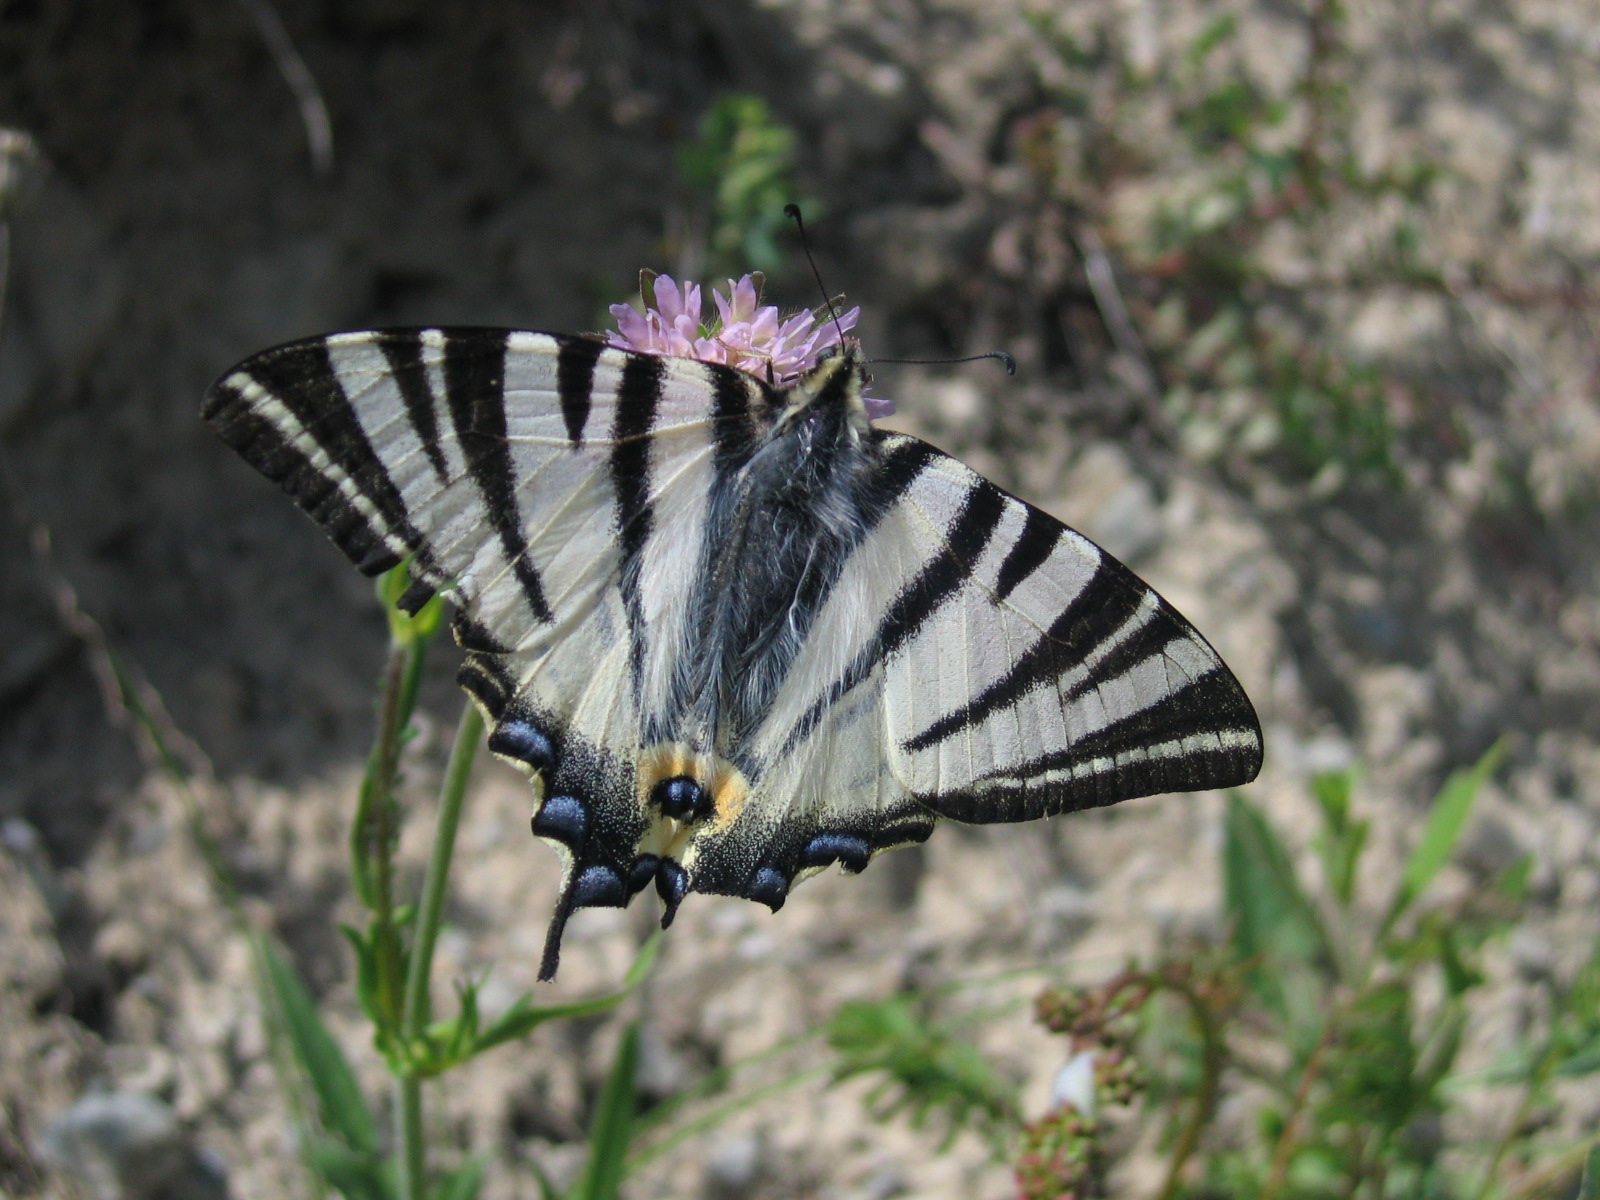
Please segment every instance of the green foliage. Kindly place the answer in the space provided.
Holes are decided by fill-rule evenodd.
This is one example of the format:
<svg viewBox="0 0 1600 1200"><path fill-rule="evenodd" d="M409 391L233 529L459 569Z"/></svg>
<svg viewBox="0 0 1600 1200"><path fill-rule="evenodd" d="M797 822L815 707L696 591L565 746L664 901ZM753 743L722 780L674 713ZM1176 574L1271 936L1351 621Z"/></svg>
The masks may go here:
<svg viewBox="0 0 1600 1200"><path fill-rule="evenodd" d="M380 1154L377 1126L348 1061L319 1016L314 999L294 968L266 938L252 933L253 948L266 982L266 1010L292 1051L299 1082L308 1087L313 1103L307 1105L316 1128L307 1131L304 1150L308 1163L327 1183L354 1200L392 1200L393 1182Z"/></svg>
<svg viewBox="0 0 1600 1200"><path fill-rule="evenodd" d="M1316 906L1295 880L1289 856L1264 817L1237 795L1230 797L1224 849L1224 870L1235 952L1246 964L1249 995L1288 1056L1286 1069L1267 1074L1276 1096L1263 1107L1257 1144L1209 1156L1208 1175L1248 1194L1299 1196L1335 1194L1373 1176L1386 1181L1373 1196L1453 1195L1439 1163L1434 1129L1448 1104L1443 1089L1461 1045L1464 994L1482 980L1473 962L1477 948L1502 922L1466 911L1422 913L1405 936L1396 936L1397 921L1414 906L1454 851L1482 785L1501 762L1504 750L1496 745L1472 769L1454 774L1436 797L1378 926L1367 926L1355 901L1359 862L1368 840L1368 822L1352 817L1353 774L1324 775L1312 785L1324 821L1314 843L1323 864L1328 905ZM1444 1001L1424 1005L1416 988L1431 971L1446 984ZM1270 924L1271 935L1255 932L1261 921Z"/></svg>
<svg viewBox="0 0 1600 1200"><path fill-rule="evenodd" d="M1452 774L1437 797L1431 809L1421 837L1411 852L1402 871L1400 888L1395 897L1385 924L1386 929L1408 908L1452 855L1465 827L1477 794L1505 757L1505 742L1499 742L1472 767Z"/></svg>
<svg viewBox="0 0 1600 1200"><path fill-rule="evenodd" d="M253 938L268 1016L290 1058L283 1081L307 1127L301 1131L305 1161L322 1184L353 1200L473 1200L481 1186L488 1159L478 1154L429 1179L420 1081L440 1076L494 1047L518 1040L548 1021L598 1014L620 1003L651 969L660 939L654 936L641 948L619 991L586 1000L540 1007L528 993L491 1020L480 1013L478 981L458 982L455 1016L431 1020L429 998L434 944L440 924L452 849L473 759L483 728L481 717L469 706L462 720L442 791L435 844L419 903L396 902L392 859L403 815L395 799L400 748L414 735L410 726L427 647L441 625L438 601L433 598L413 616L390 609L391 656L380 699L378 736L362 783L350 841L353 884L369 915L365 928L342 927L354 956L356 996L373 1029L373 1043L396 1081L396 1145L386 1150L353 1071L323 1022L308 989L287 960L265 938ZM596 1115L588 1174L569 1200L616 1200L631 1129L637 1033L631 1026ZM396 603L409 586L404 565L380 578L377 593L387 606Z"/></svg>
<svg viewBox="0 0 1600 1200"><path fill-rule="evenodd" d="M842 1006L827 1025L826 1036L837 1057L834 1077L840 1080L860 1075L878 1076L879 1081L866 1098L869 1110L878 1121L906 1113L914 1127L920 1127L936 1115L944 1126L944 1146L948 1146L963 1128L973 1127L989 1137L1015 1124L1016 1115L1010 1089L972 1045L951 1026L934 1021L916 997L901 994L878 1002L855 1002Z"/></svg>
<svg viewBox="0 0 1600 1200"><path fill-rule="evenodd" d="M1355 779L1351 771L1318 774L1313 780L1313 794L1322 812L1323 825L1314 843L1322 862L1327 888L1340 909L1348 910L1355 895L1355 870L1370 833L1370 821L1352 817L1350 808Z"/></svg>
<svg viewBox="0 0 1600 1200"><path fill-rule="evenodd" d="M1586 1157L1580 1188L1576 1200L1600 1200L1600 1142L1596 1142Z"/></svg>
<svg viewBox="0 0 1600 1200"><path fill-rule="evenodd" d="M1505 759L1499 743L1469 768L1452 773L1434 798L1396 877L1376 896L1362 894L1371 824L1357 813L1357 775L1349 771L1318 776L1311 784L1322 822L1311 842L1321 868L1318 888L1307 882L1273 820L1238 793L1228 797L1221 854L1227 934L1220 946L1199 946L1149 967L1131 966L1095 988L1049 988L1037 998L1037 1020L1063 1039L1080 1080L1053 1109L1025 1125L981 1060L927 1018L914 995L841 1009L829 1031L842 1077L867 1071L883 1079L868 1103L874 1115L945 1113L949 1132L981 1113L993 1141L1009 1140L1019 1194L1028 1200L1104 1194L1106 1174L1121 1150L1148 1137L1108 1135L1125 1123L1160 1122L1169 1165L1156 1199L1250 1197L1260 1200L1480 1200L1539 1191L1505 1192L1505 1163L1543 1160L1545 1171L1575 1174L1595 1151L1542 1138L1531 1114L1559 1105L1558 1081L1600 1073L1600 943L1568 983L1550 983L1549 1016L1487 1074L1463 1075L1458 1061L1483 973L1483 950L1518 920L1529 874L1526 861L1449 905L1429 900L1433 884L1455 853L1484 785ZM1486 1086L1518 1089L1516 1112L1497 1137L1451 1147L1443 1132L1466 1111L1465 1099ZM1128 1105L1143 1091L1150 1099L1141 1112L1119 1117L1107 1109Z"/></svg>
<svg viewBox="0 0 1600 1200"><path fill-rule="evenodd" d="M431 1024L411 1050L411 1071L420 1077L431 1077L459 1065L496 1046L523 1038L548 1021L595 1015L617 1006L649 974L659 950L660 931L645 941L618 991L585 1000L556 1005L535 1006L531 994L523 994L505 1012L482 1027L477 1006L477 983L463 982L457 984L459 1006L456 1018Z"/></svg>
<svg viewBox="0 0 1600 1200"><path fill-rule="evenodd" d="M640 1031L638 1022L627 1025L595 1109L589 1131L589 1154L584 1173L569 1200L616 1200L624 1173L625 1159L631 1140L637 1101L635 1084L639 1059Z"/></svg>
<svg viewBox="0 0 1600 1200"><path fill-rule="evenodd" d="M702 120L697 139L679 146L677 161L680 177L699 198L705 212L706 276L737 275L749 270L772 271L783 265L785 258L774 237L785 222L784 205L798 201L792 174L795 134L774 119L765 99L750 93L728 93L716 100ZM803 206L815 209L808 200Z"/></svg>
<svg viewBox="0 0 1600 1200"><path fill-rule="evenodd" d="M1100 280L1121 280L1119 297L1100 294L1115 283L1096 283L1094 300L1117 355L1135 355L1163 418L1192 455L1203 458L1255 456L1328 492L1355 476L1400 485L1398 448L1428 416L1415 383L1393 364L1357 352L1351 321L1377 289L1437 295L1449 293L1447 264L1423 235L1438 169L1426 162L1373 162L1357 134L1344 78L1346 14L1336 0L1311 0L1301 45L1285 48L1301 65L1287 80L1267 80L1252 66L1234 13L1220 13L1201 28L1181 53L1135 65L1110 22L1042 11L1028 18L1058 63L1038 77L1039 103L1012 118L1009 149L1031 184L1013 232L1037 241L1040 261L1062 257L1058 226L1065 211L1083 232L1071 235L1093 285L1098 254ZM1059 304L1060 279L1051 274L1043 300ZM1353 228L1369 231L1358 245L1340 234Z"/></svg>

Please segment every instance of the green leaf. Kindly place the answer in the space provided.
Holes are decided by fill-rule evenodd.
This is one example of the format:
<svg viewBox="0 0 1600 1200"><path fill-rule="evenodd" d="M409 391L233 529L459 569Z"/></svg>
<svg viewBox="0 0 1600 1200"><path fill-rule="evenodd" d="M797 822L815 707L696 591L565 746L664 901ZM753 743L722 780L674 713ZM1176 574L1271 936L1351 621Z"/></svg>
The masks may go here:
<svg viewBox="0 0 1600 1200"><path fill-rule="evenodd" d="M1409 856L1402 872L1401 884L1385 923L1385 930L1412 904L1452 855L1464 830L1481 787L1501 764L1507 752L1507 743L1503 739L1494 745L1470 768L1455 772L1450 776L1434 800L1421 837Z"/></svg>
<svg viewBox="0 0 1600 1200"><path fill-rule="evenodd" d="M567 1200L536 1161L530 1161L529 1165L533 1171L540 1190L540 1200Z"/></svg>
<svg viewBox="0 0 1600 1200"><path fill-rule="evenodd" d="M1555 1069L1554 1074L1564 1077L1583 1076L1600 1070L1600 1035L1586 1045L1578 1048Z"/></svg>
<svg viewBox="0 0 1600 1200"><path fill-rule="evenodd" d="M1237 25L1235 16L1231 13L1222 15L1210 21L1186 51L1185 58L1190 68L1199 67L1216 48L1233 37L1236 33Z"/></svg>
<svg viewBox="0 0 1600 1200"><path fill-rule="evenodd" d="M1532 872L1535 863L1534 856L1526 853L1498 874L1493 885L1495 892L1516 904L1520 904L1528 898Z"/></svg>
<svg viewBox="0 0 1600 1200"><path fill-rule="evenodd" d="M370 1154L376 1151L378 1144L376 1126L347 1060L318 1015L314 1000L295 970L270 942L258 936L258 950L271 990L271 1007L281 1020L289 1041L316 1094L319 1118L325 1129L339 1137L354 1151Z"/></svg>
<svg viewBox="0 0 1600 1200"><path fill-rule="evenodd" d="M423 1074L433 1074L506 1042L519 1039L543 1023L562 1018L593 1015L613 1007L626 997L648 973L654 963L660 944L659 930L643 944L618 991L591 999L534 1008L531 994L522 996L505 1012L472 1038L458 1058L427 1064ZM430 1028L428 1037L450 1040L454 1022L445 1022Z"/></svg>
<svg viewBox="0 0 1600 1200"><path fill-rule="evenodd" d="M995 1138L1014 1118L1013 1094L969 1040L932 1021L912 995L901 994L876 1002L853 1002L842 1005L827 1024L826 1035L838 1058L834 1071L836 1081L862 1074L881 1076L881 1081L868 1098L869 1110L876 1120L886 1121L904 1112L915 1129L937 1113L945 1124L945 1148L967 1125L976 1124L984 1134Z"/></svg>
<svg viewBox="0 0 1600 1200"><path fill-rule="evenodd" d="M782 264L783 256L773 237L785 225L784 202L795 200L792 170L796 140L794 132L775 120L765 99L753 93L728 93L718 97L704 116L697 139L677 148L677 165L680 178L699 194L707 209L706 241L713 260L706 268L711 275L716 261L735 274L741 267L772 268ZM813 217L817 215L815 203L806 201Z"/></svg>
<svg viewBox="0 0 1600 1200"><path fill-rule="evenodd" d="M1330 960L1328 937L1298 880L1289 855L1269 820L1238 793L1230 793L1225 821L1223 864L1226 911L1233 925L1235 947L1240 959L1258 964L1253 973L1263 979L1276 975L1282 966L1267 959L1286 959L1308 965Z"/></svg>
<svg viewBox="0 0 1600 1200"><path fill-rule="evenodd" d="M484 1174L490 1157L485 1154L471 1155L459 1166L436 1185L432 1191L432 1200L475 1200L481 1188Z"/></svg>
<svg viewBox="0 0 1600 1200"><path fill-rule="evenodd" d="M1340 1052L1325 1069L1330 1092L1317 1111L1317 1124L1373 1124L1386 1131L1397 1131L1428 1104L1429 1097L1417 1081L1418 1053L1413 1039L1410 990L1403 982L1384 982L1367 989L1348 1007L1340 1026Z"/></svg>
<svg viewBox="0 0 1600 1200"><path fill-rule="evenodd" d="M1290 857L1271 823L1243 797L1230 792L1225 822L1223 861L1226 912L1232 932L1231 949L1244 968L1243 977L1260 1004L1284 1025L1284 1033L1297 1055L1309 1054L1321 1035L1325 1014L1324 993L1337 976L1336 959L1330 939L1298 880Z"/></svg>
<svg viewBox="0 0 1600 1200"><path fill-rule="evenodd" d="M610 1072L600 1095L589 1130L589 1155L585 1170L575 1195L575 1200L616 1200L624 1173L627 1151L631 1140L636 1102L636 1077L640 1040L639 1024L633 1021L625 1030Z"/></svg>
<svg viewBox="0 0 1600 1200"><path fill-rule="evenodd" d="M1449 925L1442 925L1438 931L1437 954L1448 991L1451 996L1459 996L1484 981L1482 974L1468 964L1463 957L1456 934Z"/></svg>
<svg viewBox="0 0 1600 1200"><path fill-rule="evenodd" d="M380 1041L384 1034L387 1020L379 996L379 974L374 937L342 923L339 928L351 946L355 957L356 971L355 987L357 998L364 1013L373 1024Z"/></svg>
<svg viewBox="0 0 1600 1200"><path fill-rule="evenodd" d="M1600 1140L1590 1150L1585 1162L1585 1167L1576 1200L1600 1200Z"/></svg>
<svg viewBox="0 0 1600 1200"><path fill-rule="evenodd" d="M394 1200L395 1192L390 1171L374 1152L357 1152L332 1138L319 1138L307 1140L303 1150L306 1162L320 1178L350 1200Z"/></svg>
<svg viewBox="0 0 1600 1200"><path fill-rule="evenodd" d="M1348 908L1353 901L1356 870L1370 830L1369 821L1350 819L1350 804L1356 772L1347 770L1318 774L1313 778L1313 793L1323 811L1324 825L1314 843L1323 862L1329 888L1342 908Z"/></svg>

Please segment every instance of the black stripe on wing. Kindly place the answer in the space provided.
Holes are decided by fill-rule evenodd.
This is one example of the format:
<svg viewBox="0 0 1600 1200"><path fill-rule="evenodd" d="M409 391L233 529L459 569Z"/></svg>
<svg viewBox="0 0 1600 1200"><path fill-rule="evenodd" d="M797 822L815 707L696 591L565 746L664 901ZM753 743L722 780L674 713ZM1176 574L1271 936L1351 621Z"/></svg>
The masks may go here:
<svg viewBox="0 0 1600 1200"><path fill-rule="evenodd" d="M995 591L998 599L1005 600L1020 583L1046 562L1056 548L1064 528L1063 524L1029 504L1023 529L1002 563L997 577Z"/></svg>
<svg viewBox="0 0 1600 1200"><path fill-rule="evenodd" d="M1102 553L1098 567L1090 579L1030 649L1021 655L1009 671L960 708L940 718L902 743L907 752L921 751L983 723L989 716L1018 702L1023 696L1076 668L1126 625L1153 593L1117 561Z"/></svg>
<svg viewBox="0 0 1600 1200"><path fill-rule="evenodd" d="M654 423L661 392L664 359L647 355L629 355L624 363L613 422L610 470L615 499L615 519L621 551L621 587L630 633L630 660L636 685L643 663L645 635L639 575L643 552L655 523L650 497L650 448L648 436Z"/></svg>
<svg viewBox="0 0 1600 1200"><path fill-rule="evenodd" d="M362 571L373 576L393 567L405 556L395 544L398 540L410 553L423 549L423 538L410 522L405 503L370 444L333 369L326 340L318 338L274 348L246 361L213 386L205 400L201 414L246 461L277 483L323 528ZM271 403L281 406L373 511L367 514L305 451L293 444L291 431L272 419ZM262 390L264 398L249 397L240 376Z"/></svg>
<svg viewBox="0 0 1600 1200"><path fill-rule="evenodd" d="M449 472L442 448L438 418L438 403L429 382L422 354L422 337L420 332L398 331L374 335L388 365L389 372L401 394L411 426L419 440L441 487L449 485Z"/></svg>
<svg viewBox="0 0 1600 1200"><path fill-rule="evenodd" d="M495 330L463 330L446 334L444 349L444 374L446 397L459 445L483 502L486 516L498 535L505 558L514 572L532 615L542 623L553 619L537 568L530 557L521 519L515 465L507 435L504 386L506 333Z"/></svg>
<svg viewBox="0 0 1600 1200"><path fill-rule="evenodd" d="M896 652L909 639L914 636L946 600L956 593L976 561L983 556L1006 510L1006 497L997 487L981 479L969 491L960 511L946 532L944 548L926 563L915 579L898 594L882 619L869 660L851 674L863 679L873 666Z"/></svg>
<svg viewBox="0 0 1600 1200"><path fill-rule="evenodd" d="M590 412L595 367L604 345L597 340L582 338L562 338L557 361L557 393L565 427L573 449L581 449Z"/></svg>
<svg viewBox="0 0 1600 1200"><path fill-rule="evenodd" d="M1242 786L1255 778L1262 763L1262 742L1255 712L1237 681L1225 669L1208 674L1066 747L1002 770L958 792L918 796L919 801L943 817L977 823L1024 821L1158 793ZM1078 771L1071 779L1043 780L1051 772ZM1198 737L1199 744L1181 746L1186 739Z"/></svg>
<svg viewBox="0 0 1600 1200"><path fill-rule="evenodd" d="M882 454L875 476L875 486L862 513L864 520L861 536L853 553L860 553L870 534L905 494L926 467L944 456L930 445L914 438L877 431L874 439ZM814 731L831 705L865 678L879 657L869 648L830 686L817 697L787 735L779 757L785 756Z"/></svg>
<svg viewBox="0 0 1600 1200"><path fill-rule="evenodd" d="M223 384L216 385L205 416L231 448L266 477L276 483L308 514L363 573L376 576L398 565L405 557L390 547L383 535L340 489L338 485L286 439L279 428L252 410L242 397Z"/></svg>
<svg viewBox="0 0 1600 1200"><path fill-rule="evenodd" d="M706 364L705 369L711 378L713 393L712 410L714 449L714 467L719 485L730 474L749 460L758 445L758 430L752 419L751 398L752 376L719 364Z"/></svg>

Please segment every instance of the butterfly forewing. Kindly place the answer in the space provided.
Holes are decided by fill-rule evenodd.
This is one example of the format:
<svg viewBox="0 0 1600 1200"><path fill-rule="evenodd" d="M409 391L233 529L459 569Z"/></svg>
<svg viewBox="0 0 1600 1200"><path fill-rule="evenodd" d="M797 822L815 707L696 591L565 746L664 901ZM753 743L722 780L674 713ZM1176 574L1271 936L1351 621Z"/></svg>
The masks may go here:
<svg viewBox="0 0 1600 1200"><path fill-rule="evenodd" d="M562 926L575 907L624 903L653 880L671 914L688 890L743 896L778 907L796 881L834 862L858 871L879 851L926 838L939 816L979 822L1022 820L1160 791L1246 783L1260 766L1260 732L1247 698L1205 640L1151 589L1084 538L917 439L870 430L860 402L860 367L850 355L825 362L788 390L723 367L608 348L590 339L476 328L345 333L291 344L248 359L211 389L203 413L229 444L290 494L367 573L411 560L410 605L442 589L457 603L456 637L469 652L460 679L491 719L490 748L529 770L539 801L533 828L561 852L565 876L542 973L554 973Z"/></svg>
<svg viewBox="0 0 1600 1200"><path fill-rule="evenodd" d="M890 762L918 798L939 814L969 821L1024 820L1158 792L1230 786L1254 778L1261 761L1257 719L1239 684L1193 627L1143 582L1088 540L942 455L936 468L923 473L907 496L910 511L926 517L929 531L944 528L949 555L963 567L960 585L891 662L885 684ZM961 506L963 519L946 522L939 513ZM974 522L974 511L1000 512Z"/></svg>

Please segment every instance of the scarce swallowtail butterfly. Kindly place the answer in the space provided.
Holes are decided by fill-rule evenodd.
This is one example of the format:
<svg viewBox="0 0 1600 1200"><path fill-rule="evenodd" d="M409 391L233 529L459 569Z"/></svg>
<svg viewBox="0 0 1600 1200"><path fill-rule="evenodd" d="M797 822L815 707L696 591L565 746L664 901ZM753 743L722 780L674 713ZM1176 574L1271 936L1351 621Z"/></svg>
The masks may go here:
<svg viewBox="0 0 1600 1200"><path fill-rule="evenodd" d="M798 881L835 863L859 873L880 851L925 840L941 818L977 823L1024 821L1154 793L1236 786L1256 777L1263 752L1258 720L1241 686L1202 636L1151 588L1084 537L917 438L873 428L863 396L864 367L852 347L807 364L795 377L622 348L593 338L475 327L347 332L290 343L248 358L209 390L202 415L231 447L287 492L369 576L409 560L412 612L438 590L455 602L454 635L467 654L458 679L488 717L490 750L529 773L536 798L532 829L561 855L564 876L540 977L555 975L563 926L578 907L623 905L652 885L665 904L664 926L690 891L752 899L777 910Z"/></svg>

